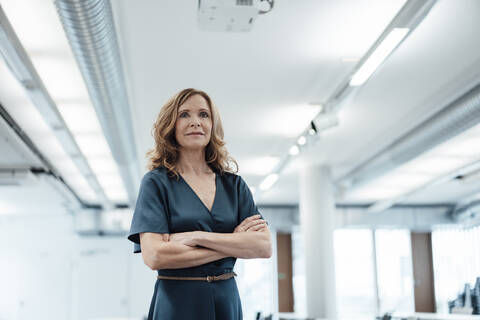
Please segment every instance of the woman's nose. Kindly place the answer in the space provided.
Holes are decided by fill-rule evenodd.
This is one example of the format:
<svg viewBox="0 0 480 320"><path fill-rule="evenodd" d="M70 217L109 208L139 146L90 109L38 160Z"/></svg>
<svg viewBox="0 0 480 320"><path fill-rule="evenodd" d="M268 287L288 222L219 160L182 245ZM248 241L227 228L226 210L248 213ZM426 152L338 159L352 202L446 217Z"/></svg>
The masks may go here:
<svg viewBox="0 0 480 320"><path fill-rule="evenodd" d="M200 126L200 121L198 117L192 117L192 119L190 120L192 120L190 125L193 126Z"/></svg>

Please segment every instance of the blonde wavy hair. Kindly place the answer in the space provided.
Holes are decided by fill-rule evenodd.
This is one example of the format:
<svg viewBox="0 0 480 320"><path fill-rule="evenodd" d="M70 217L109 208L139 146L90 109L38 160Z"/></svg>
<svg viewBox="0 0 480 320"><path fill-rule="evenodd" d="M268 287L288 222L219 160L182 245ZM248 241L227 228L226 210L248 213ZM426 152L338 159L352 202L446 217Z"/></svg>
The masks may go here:
<svg viewBox="0 0 480 320"><path fill-rule="evenodd" d="M178 109L188 98L194 95L200 95L207 101L212 115L212 131L210 141L206 147L205 154L205 160L210 167L221 174L225 172L238 173L238 164L229 154L225 146L223 128L218 110L206 92L190 88L181 91L169 99L166 104L162 107L154 124L151 132L155 142L154 148L148 151L146 155L148 160L147 169L150 170L163 166L168 170L169 175L179 177L177 162L179 155L179 146L175 137L175 126L178 115ZM236 166L233 169L232 165Z"/></svg>

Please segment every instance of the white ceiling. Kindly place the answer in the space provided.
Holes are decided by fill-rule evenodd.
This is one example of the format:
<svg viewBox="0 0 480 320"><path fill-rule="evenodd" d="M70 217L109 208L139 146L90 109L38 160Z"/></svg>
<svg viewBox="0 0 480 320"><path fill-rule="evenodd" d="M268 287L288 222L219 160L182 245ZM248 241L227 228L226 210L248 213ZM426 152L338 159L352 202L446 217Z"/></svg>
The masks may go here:
<svg viewBox="0 0 480 320"><path fill-rule="evenodd" d="M130 1L114 1L115 17L127 76L132 109L136 119L140 159L152 143L149 129L164 102L181 88L196 87L209 92L220 109L228 147L233 156L239 160L241 172L248 173L248 168L242 168L242 161L252 157L284 155L292 141L306 126L319 109L309 102L325 101L342 79L346 76L353 66L353 62L342 62L342 58L359 58L377 38L405 1L373 1L361 3L357 1L277 1L273 12L259 17L251 33L202 32L196 25L196 1L144 1L141 6Z"/></svg>
<svg viewBox="0 0 480 320"><path fill-rule="evenodd" d="M266 159L285 156L295 139L307 126L319 107L311 103L325 103L335 90L352 72L358 59L364 55L403 5L406 0L341 0L331 1L309 0L276 0L273 11L258 18L250 33L202 32L196 25L197 2L189 0L142 1L114 0L112 4L130 102L132 122L136 136L139 167L145 167L145 153L153 144L150 129L163 103L180 89L194 87L204 90L210 94L220 110L228 149L240 165L240 173L250 185L257 186L270 170L259 165ZM335 179L340 177L439 110L456 95L480 80L480 47L477 40L480 35L480 0L439 0L426 18L358 92L351 102L339 111L339 126L324 132L312 151L321 163L331 165ZM260 204L296 204L298 200L298 161L293 161L283 171L276 185L256 200ZM480 183L462 184L455 181L422 192L410 198L406 202L439 203L455 201L480 191ZM48 27L54 13L53 2L41 6L35 0L5 1L5 10L18 4L25 8L17 12L12 23L20 34L21 11L34 4L36 16L44 17L39 30L44 34L58 33L58 21L51 22L57 27ZM0 100L19 122L29 124L27 115L15 106L21 99L13 79L5 74L5 67L0 65L0 79L8 80L9 86L0 87ZM55 48L65 48L58 35L50 40L38 41L31 44L35 51L55 59ZM14 194L2 192L4 200ZM50 194L42 196L38 192L40 198L49 200ZM0 146L0 152L6 152L7 148ZM77 70L73 79L80 79ZM349 202L348 196L341 201Z"/></svg>
<svg viewBox="0 0 480 320"><path fill-rule="evenodd" d="M196 1L143 1L141 5L126 0L113 2L118 34L126 71L132 110L137 132L139 159L152 144L150 128L162 104L177 91L186 87L197 87L210 93L219 107L225 129L227 146L240 165L240 172L250 185L257 185L268 172L258 176L254 169L244 165L263 157L282 157L319 109L310 102L325 102L340 83L351 73L357 59L363 55L386 27L405 1L359 1L353 0L331 1L276 1L274 11L259 17L250 33L202 32L196 26ZM320 160L332 166L335 178L342 175L444 106L456 94L480 79L480 48L476 40L480 34L480 2L475 0L448 1L440 0L426 18L361 89L351 103L339 112L340 125L324 133L315 148ZM276 185L259 199L259 203L298 203L297 163L293 162L284 171ZM418 198L420 202L445 202L445 198L428 193Z"/></svg>

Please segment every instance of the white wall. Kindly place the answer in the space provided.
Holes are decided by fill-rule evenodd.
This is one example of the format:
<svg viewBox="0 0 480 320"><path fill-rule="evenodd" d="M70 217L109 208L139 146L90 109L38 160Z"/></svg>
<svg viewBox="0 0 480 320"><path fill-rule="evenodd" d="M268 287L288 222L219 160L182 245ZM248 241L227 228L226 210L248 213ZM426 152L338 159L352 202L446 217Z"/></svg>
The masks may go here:
<svg viewBox="0 0 480 320"><path fill-rule="evenodd" d="M84 319L104 317L119 317L140 319L147 314L155 280L155 273L144 266L140 255L132 255L130 242L122 237L79 237L73 231L73 217L64 213L58 215L0 216L0 320L33 319Z"/></svg>
<svg viewBox="0 0 480 320"><path fill-rule="evenodd" d="M68 216L40 216L0 217L0 319L68 319L71 302L70 286L71 280L71 264L70 255L73 239L70 233L71 221Z"/></svg>

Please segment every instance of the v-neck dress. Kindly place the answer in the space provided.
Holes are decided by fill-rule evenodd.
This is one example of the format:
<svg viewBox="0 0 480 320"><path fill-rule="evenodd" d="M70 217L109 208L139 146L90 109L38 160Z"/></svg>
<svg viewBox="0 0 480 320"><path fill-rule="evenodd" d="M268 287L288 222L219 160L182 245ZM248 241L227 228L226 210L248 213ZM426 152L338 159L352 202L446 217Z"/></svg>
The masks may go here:
<svg viewBox="0 0 480 320"><path fill-rule="evenodd" d="M163 233L175 233L191 231L201 231L221 233L232 233L237 225L241 223L245 218L259 213L247 184L239 175L215 172L216 190L211 211L207 208L194 191L183 178L169 177L167 169L160 167L146 173L142 180L136 204L128 239L134 242L134 252L140 252L140 245L139 234L144 232ZM185 320L189 319L210 320L217 319L242 320L242 310L235 279L231 279L213 282L180 280L167 280L157 279L148 317L149 320ZM176 269L166 269L158 270L158 275L173 276L186 276L193 277L215 275L232 272L236 261L235 257L228 257L195 267Z"/></svg>

